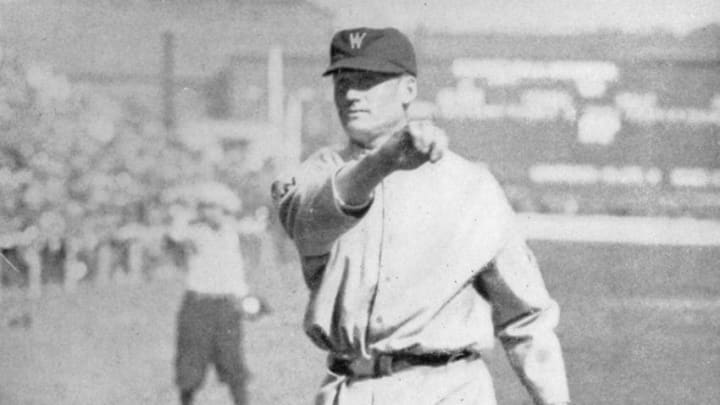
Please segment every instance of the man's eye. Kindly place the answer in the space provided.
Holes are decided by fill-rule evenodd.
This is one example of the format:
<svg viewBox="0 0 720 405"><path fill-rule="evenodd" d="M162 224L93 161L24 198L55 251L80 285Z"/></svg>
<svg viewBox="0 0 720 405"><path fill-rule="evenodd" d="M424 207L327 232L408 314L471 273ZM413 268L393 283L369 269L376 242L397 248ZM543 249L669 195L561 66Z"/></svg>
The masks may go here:
<svg viewBox="0 0 720 405"><path fill-rule="evenodd" d="M339 89L345 90L349 89L367 90L390 78L389 76L381 75L361 75L350 77L344 77L336 79L335 86Z"/></svg>
<svg viewBox="0 0 720 405"><path fill-rule="evenodd" d="M340 89L346 89L350 87L350 80L345 79L341 79L337 81L335 85Z"/></svg>
<svg viewBox="0 0 720 405"><path fill-rule="evenodd" d="M376 78L372 77L366 77L356 80L352 85L352 87L357 89L366 90L371 88L381 82L381 81Z"/></svg>
<svg viewBox="0 0 720 405"><path fill-rule="evenodd" d="M374 86L376 80L375 80L372 78L364 78L359 81L358 86L364 89L367 89Z"/></svg>

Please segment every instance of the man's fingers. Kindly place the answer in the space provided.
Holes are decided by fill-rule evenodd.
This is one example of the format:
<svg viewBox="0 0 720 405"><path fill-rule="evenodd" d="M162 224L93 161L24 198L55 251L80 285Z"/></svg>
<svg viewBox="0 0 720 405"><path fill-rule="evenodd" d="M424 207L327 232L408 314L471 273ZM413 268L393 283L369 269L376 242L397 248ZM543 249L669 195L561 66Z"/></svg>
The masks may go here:
<svg viewBox="0 0 720 405"><path fill-rule="evenodd" d="M448 141L446 136L444 133L440 133L435 138L430 151L430 162L434 163L440 160L443 156L448 147Z"/></svg>
<svg viewBox="0 0 720 405"><path fill-rule="evenodd" d="M427 136L427 132L423 121L411 121L408 125L408 127L413 144L413 147L418 151L426 155L429 151L430 145L430 140Z"/></svg>
<svg viewBox="0 0 720 405"><path fill-rule="evenodd" d="M418 136L419 137L413 137L413 144L416 150L423 154L428 154L430 150L430 144L427 140L422 137Z"/></svg>
<svg viewBox="0 0 720 405"><path fill-rule="evenodd" d="M447 137L443 130L434 125L431 121L423 120L425 121L411 121L409 124L410 133L415 149L428 157L431 162L435 162L441 159L448 146Z"/></svg>
<svg viewBox="0 0 720 405"><path fill-rule="evenodd" d="M430 162L434 163L438 161L442 158L444 152L442 148L439 146L439 142L435 142L432 146L430 153L430 157L429 158Z"/></svg>
<svg viewBox="0 0 720 405"><path fill-rule="evenodd" d="M394 163L397 168L405 170L411 170L429 161L434 163L443 158L448 146L448 142L444 131L438 127L431 121L426 120L424 121L410 121L406 129L393 135L388 142L384 143L381 148Z"/></svg>

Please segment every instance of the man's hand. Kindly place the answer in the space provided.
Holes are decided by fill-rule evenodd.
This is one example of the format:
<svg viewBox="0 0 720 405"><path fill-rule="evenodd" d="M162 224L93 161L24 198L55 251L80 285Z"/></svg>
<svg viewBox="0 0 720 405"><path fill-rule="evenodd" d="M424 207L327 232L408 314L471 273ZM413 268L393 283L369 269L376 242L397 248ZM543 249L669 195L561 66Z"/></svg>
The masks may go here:
<svg viewBox="0 0 720 405"><path fill-rule="evenodd" d="M442 158L448 147L448 140L445 132L430 121L411 121L408 126L390 136L378 149L377 153L382 162L392 170L412 170L427 162L435 163Z"/></svg>
<svg viewBox="0 0 720 405"><path fill-rule="evenodd" d="M445 132L430 121L413 121L401 131L393 134L361 160L347 164L338 172L335 178L335 185L339 199L347 206L365 206L371 198L374 189L386 176L396 170L412 170L429 161L433 163L439 161L447 151L448 141Z"/></svg>

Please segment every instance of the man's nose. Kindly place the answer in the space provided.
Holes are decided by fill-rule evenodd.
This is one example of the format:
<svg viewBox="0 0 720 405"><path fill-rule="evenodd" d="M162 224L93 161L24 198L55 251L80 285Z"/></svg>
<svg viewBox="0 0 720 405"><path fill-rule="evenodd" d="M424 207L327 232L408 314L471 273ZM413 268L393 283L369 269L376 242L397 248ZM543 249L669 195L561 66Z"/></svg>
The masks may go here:
<svg viewBox="0 0 720 405"><path fill-rule="evenodd" d="M362 96L362 91L358 89L350 87L348 87L346 92L345 97L348 100L359 100Z"/></svg>

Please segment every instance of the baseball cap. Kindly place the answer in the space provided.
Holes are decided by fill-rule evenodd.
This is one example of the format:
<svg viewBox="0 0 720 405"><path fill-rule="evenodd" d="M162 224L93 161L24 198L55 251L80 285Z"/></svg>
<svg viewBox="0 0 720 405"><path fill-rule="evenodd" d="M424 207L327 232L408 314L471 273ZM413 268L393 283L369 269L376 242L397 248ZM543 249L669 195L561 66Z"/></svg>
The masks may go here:
<svg viewBox="0 0 720 405"><path fill-rule="evenodd" d="M330 64L322 76L330 75L340 69L352 69L386 73L408 73L414 76L417 75L416 59L414 50L410 41L405 35L395 28L372 29L372 28L361 27L338 31L333 37L330 48Z"/></svg>

